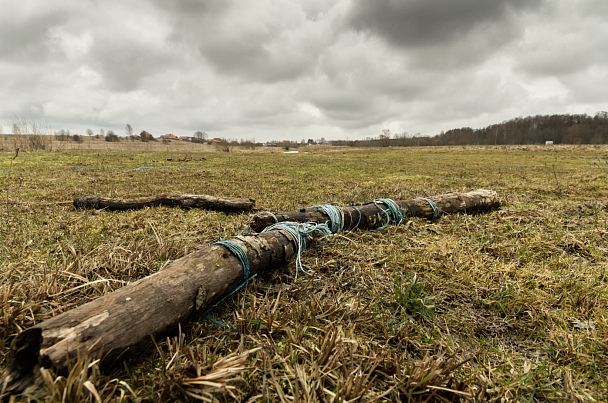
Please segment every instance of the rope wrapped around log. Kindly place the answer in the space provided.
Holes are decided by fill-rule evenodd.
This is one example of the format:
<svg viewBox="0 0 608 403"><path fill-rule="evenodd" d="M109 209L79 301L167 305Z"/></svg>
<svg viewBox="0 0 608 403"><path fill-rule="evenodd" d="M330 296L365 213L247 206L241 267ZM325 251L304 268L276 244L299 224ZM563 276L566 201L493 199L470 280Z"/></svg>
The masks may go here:
<svg viewBox="0 0 608 403"><path fill-rule="evenodd" d="M8 373L4 380L8 392L19 392L32 385L39 387L42 381L39 368L50 368L60 374L66 374L69 363L85 355L102 358L101 367L106 367L118 359L142 350L148 345L152 337L158 337L176 330L179 324L184 325L196 314L203 315L212 307L243 284L244 276L253 277L265 272L270 272L288 263L313 236L295 237L286 229L274 229L254 236L238 236L231 239L230 243L236 245L245 255L240 257L223 243L214 244L172 262L162 270L101 297L51 318L21 332L13 340L7 361ZM246 273L243 262L246 258L248 265Z"/></svg>
<svg viewBox="0 0 608 403"><path fill-rule="evenodd" d="M409 200L393 201L389 199L377 199L364 205L341 207L331 206L337 210L337 214L327 207L332 205L317 205L296 211L275 213L261 212L253 216L249 224L250 228L258 232L269 226L278 222L288 221L297 222L330 222L334 225L335 217L332 221L332 216L339 214L342 220L339 230L366 229L378 229L399 220L392 211L397 209L403 217L420 217L430 219L435 219L444 214L481 212L495 209L500 207L500 201L495 191L480 189L465 193L448 193L426 198L418 198Z"/></svg>
<svg viewBox="0 0 608 403"><path fill-rule="evenodd" d="M254 276L271 272L283 266L305 249L317 228L323 228L318 235L325 236L331 232L328 225L310 223L304 224L293 222L291 231L284 220L286 213L275 215L282 223L255 235L234 237L229 241L209 246L170 263L162 270L85 304L51 318L23 331L13 339L7 360L7 374L2 382L4 393L20 392L31 386L40 387L42 383L40 368L54 369L58 374L66 374L70 363L84 355L101 358L100 365L104 368L145 348L151 339L177 330L179 324L184 325L196 314L202 315L228 295L235 292ZM432 217L437 215L427 200L395 202L395 206L387 206L388 199L379 199L366 205L339 209L344 212L343 228L379 228L386 224L390 209L407 209L407 214ZM453 194L437 196L431 199L441 213L461 211L484 211L500 206L495 191L475 191L463 195ZM327 208L315 208L298 212L300 219L311 216L317 223L328 221Z"/></svg>

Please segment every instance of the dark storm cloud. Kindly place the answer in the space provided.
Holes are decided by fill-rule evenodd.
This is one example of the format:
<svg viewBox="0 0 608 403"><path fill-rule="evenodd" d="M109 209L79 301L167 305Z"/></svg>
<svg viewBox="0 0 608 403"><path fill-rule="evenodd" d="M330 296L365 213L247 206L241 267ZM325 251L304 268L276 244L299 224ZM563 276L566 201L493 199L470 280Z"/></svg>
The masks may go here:
<svg viewBox="0 0 608 403"><path fill-rule="evenodd" d="M514 0L510 1L464 0L453 1L435 0L409 0L405 1L391 0L377 0L372 2L364 0L355 0L353 9L348 21L355 29L368 30L383 37L394 46L408 48L417 48L431 46L442 46L460 41L472 33L488 25L508 25L512 23L513 15L517 10L522 8L526 9L539 4L540 0ZM494 38L499 42L504 38Z"/></svg>
<svg viewBox="0 0 608 403"><path fill-rule="evenodd" d="M540 0L516 0L510 1L464 0L454 1L432 0L379 0L375 1L355 0L353 8L346 19L348 25L357 30L381 37L394 48L408 51L412 58L412 67L421 68L450 68L477 63L495 52L503 45L522 35L523 27L518 24L517 16L521 12L536 8L542 4Z"/></svg>

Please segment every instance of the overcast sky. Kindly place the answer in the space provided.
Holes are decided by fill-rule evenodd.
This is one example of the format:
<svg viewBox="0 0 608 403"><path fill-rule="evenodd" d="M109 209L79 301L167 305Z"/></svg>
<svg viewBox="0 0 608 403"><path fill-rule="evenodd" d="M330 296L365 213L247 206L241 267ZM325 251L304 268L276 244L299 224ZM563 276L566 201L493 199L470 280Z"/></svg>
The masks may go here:
<svg viewBox="0 0 608 403"><path fill-rule="evenodd" d="M608 109L608 0L246 0L0 0L0 121L6 134L16 118L44 121L55 131L62 129L83 133L90 127L97 133L102 128L124 136L127 122L138 132L145 129L156 136L166 133L189 135L199 129L212 136L236 139L355 139L376 136L384 129L399 133L436 135L441 131L464 126L481 127L519 116L560 113L594 113Z"/></svg>

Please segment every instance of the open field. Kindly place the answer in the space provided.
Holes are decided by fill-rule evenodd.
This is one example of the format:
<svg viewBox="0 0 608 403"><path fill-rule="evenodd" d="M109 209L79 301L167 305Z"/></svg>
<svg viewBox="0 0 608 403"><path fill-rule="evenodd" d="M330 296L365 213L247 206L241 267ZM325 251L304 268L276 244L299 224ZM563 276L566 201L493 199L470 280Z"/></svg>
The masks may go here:
<svg viewBox="0 0 608 403"><path fill-rule="evenodd" d="M344 400L445 401L605 401L608 391L608 176L608 147L486 147L320 150L305 154L176 150L162 148L137 150L66 150L15 153L7 146L0 156L0 371L4 370L11 340L19 331L161 269L169 261L218 241L240 234L250 216L160 207L126 212L74 210L71 199L87 195L128 198L165 193L184 193L253 198L263 210L284 211L321 203L346 204L386 197L396 200L483 188L498 191L504 206L498 211L475 215L449 215L432 222L414 217L383 231L345 231L326 244L306 250L302 257L305 269L313 275L293 281L291 266L271 277L256 279L215 311L214 317L237 327L229 330L200 317L175 337L159 341L144 354L102 374L84 358L66 379L48 375L46 387L22 397L43 401L93 401L92 384L102 400L195 401L187 393L197 393L210 401L340 401ZM206 374L221 387L197 388L188 380Z"/></svg>
<svg viewBox="0 0 608 403"><path fill-rule="evenodd" d="M177 151L200 152L209 152L217 150L217 147L212 146L205 144L199 144L186 141L175 141L163 142L159 140L146 142L138 141L124 140L116 142L109 142L101 138L81 136L82 142L68 141L59 141L56 136L48 135L4 135L0 134L0 151L16 149L14 148L18 147L25 151L31 149L38 150L57 151L80 150L118 151L122 150L137 151Z"/></svg>

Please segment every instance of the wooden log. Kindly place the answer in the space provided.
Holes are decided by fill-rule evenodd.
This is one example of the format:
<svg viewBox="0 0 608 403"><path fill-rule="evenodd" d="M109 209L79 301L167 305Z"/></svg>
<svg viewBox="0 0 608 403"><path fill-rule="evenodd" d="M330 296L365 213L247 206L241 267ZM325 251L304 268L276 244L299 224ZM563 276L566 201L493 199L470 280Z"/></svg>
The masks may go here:
<svg viewBox="0 0 608 403"><path fill-rule="evenodd" d="M500 202L496 192L480 189L466 193L448 193L428 198L436 205L440 214L447 214L461 212L471 213L492 210L500 207ZM371 202L360 206L338 207L342 217L343 231L357 228L366 229L373 229L383 227L387 222L387 217L384 211L388 208L383 202ZM316 222L321 223L329 220L329 215L320 207L310 207L297 211L274 213L261 212L252 218L250 226L254 231L260 231L272 224L285 221L302 222ZM396 205L404 212L404 217L421 217L431 219L437 216L430 202L424 199L413 199L409 200L394 201Z"/></svg>
<svg viewBox="0 0 608 403"><path fill-rule="evenodd" d="M85 354L102 358L101 365L106 366L145 347L151 338L176 329L179 324L185 324L195 314L204 312L243 283L243 266L237 255L223 245L212 245L170 263L161 271L43 322L18 334L12 342L7 364L8 374L2 383L9 393L22 391L30 385L41 386L40 368L51 368L60 373L65 373L70 362ZM271 271L287 263L297 252L297 242L287 229L276 229L255 235L234 237L231 241L239 246L248 257L250 276ZM478 191L465 194L449 194L432 198L443 213L462 211L482 211L500 206L494 191ZM378 203L340 209L344 214L344 228L378 228L386 224L386 210ZM402 208L407 208L408 215L433 216L433 210L427 200L396 202ZM293 220L325 222L328 218L327 214L315 208L293 213L283 213ZM280 213L276 218L284 218Z"/></svg>
<svg viewBox="0 0 608 403"><path fill-rule="evenodd" d="M60 373L65 373L69 362L86 353L92 357L102 356L102 366L106 366L119 357L139 351L150 342L152 337L176 330L179 323L184 324L196 313L202 313L243 283L243 267L238 257L225 246L216 244L192 253L167 265L163 270L128 285L120 289L42 322L18 334L12 343L7 365L8 375L5 379L8 383L8 392L19 392L31 385L40 386L41 379L39 368L51 368ZM250 276L273 270L285 264L297 251L293 237L286 230L273 230L257 235L236 237L230 240L242 248L246 254L250 265Z"/></svg>
<svg viewBox="0 0 608 403"><path fill-rule="evenodd" d="M231 213L235 212L250 211L255 208L255 200L243 198L223 197L218 197L206 195L176 194L162 194L154 196L131 199L115 199L96 196L79 197L74 199L73 204L75 208L118 210L118 211L140 209L147 207L163 206L178 207L189 209L192 208L201 208L210 210L227 212Z"/></svg>

